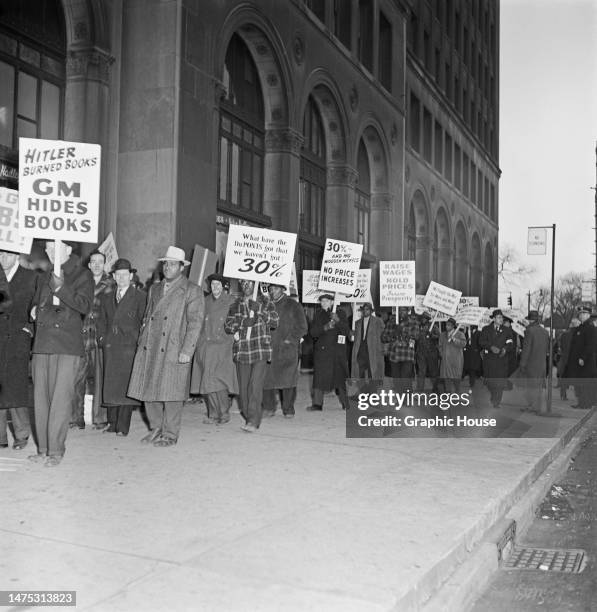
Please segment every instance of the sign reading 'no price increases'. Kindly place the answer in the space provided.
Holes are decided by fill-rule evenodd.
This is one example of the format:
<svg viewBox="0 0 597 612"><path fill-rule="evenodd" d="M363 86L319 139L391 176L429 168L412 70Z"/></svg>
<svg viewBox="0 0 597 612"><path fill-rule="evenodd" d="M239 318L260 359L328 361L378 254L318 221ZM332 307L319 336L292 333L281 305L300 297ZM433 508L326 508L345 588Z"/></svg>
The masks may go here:
<svg viewBox="0 0 597 612"><path fill-rule="evenodd" d="M345 294L352 294L357 288L357 278L363 249L363 245L355 243L347 242L328 238L326 240L318 288L326 291L339 292Z"/></svg>
<svg viewBox="0 0 597 612"><path fill-rule="evenodd" d="M296 234L261 228L257 228L230 224L224 270L224 276L231 278L251 280L261 282L278 284L288 286L290 282L296 239Z"/></svg>

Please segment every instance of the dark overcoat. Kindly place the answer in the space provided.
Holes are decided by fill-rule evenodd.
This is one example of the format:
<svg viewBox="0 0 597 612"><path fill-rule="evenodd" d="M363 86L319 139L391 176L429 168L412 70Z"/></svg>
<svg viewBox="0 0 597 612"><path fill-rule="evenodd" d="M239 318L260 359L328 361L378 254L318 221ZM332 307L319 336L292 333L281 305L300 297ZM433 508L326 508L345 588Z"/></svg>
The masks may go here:
<svg viewBox="0 0 597 612"><path fill-rule="evenodd" d="M9 289L12 301L12 308L0 316L0 408L26 407L32 403L29 392L29 366L33 327L30 321L30 310L35 293L38 274L34 271L19 266L9 283Z"/></svg>
<svg viewBox="0 0 597 612"><path fill-rule="evenodd" d="M483 372L485 379L504 379L508 377L509 357L510 352L515 350L514 337L511 329L501 325L498 332L493 322L482 329L479 339L479 345L482 349L483 367ZM494 354L490 347L496 347L502 354Z"/></svg>
<svg viewBox="0 0 597 612"><path fill-rule="evenodd" d="M464 356L464 373L471 373L479 375L482 371L482 361L480 353L481 349L479 345L480 331L477 329L472 332L469 340L463 350Z"/></svg>
<svg viewBox="0 0 597 612"><path fill-rule="evenodd" d="M559 343L559 349L560 357L557 364L557 372L559 377L564 378L569 358L571 343L575 328L569 328L560 336Z"/></svg>
<svg viewBox="0 0 597 612"><path fill-rule="evenodd" d="M372 379L382 379L384 376L384 356L381 338L385 326L382 320L377 317L371 316L367 328L367 335L366 339L368 356ZM358 377L359 371L357 360L358 352L361 346L363 321L362 318L356 321L352 351L351 368L353 377Z"/></svg>
<svg viewBox="0 0 597 612"><path fill-rule="evenodd" d="M36 308L36 328L33 349L33 353L46 354L60 354L84 356L83 318L92 309L94 294L94 282L92 272L81 266L79 258L71 253L69 258L61 267L64 284L54 292L54 275L50 270L39 277L33 304ZM53 295L59 297L59 305L53 305Z"/></svg>
<svg viewBox="0 0 597 612"><path fill-rule="evenodd" d="M566 368L565 378L576 379L597 377L596 350L597 334L597 330L593 325L590 318L578 327L574 329L570 346L568 361ZM578 364L581 358L583 361L583 365Z"/></svg>
<svg viewBox="0 0 597 612"><path fill-rule="evenodd" d="M191 382L191 392L197 394L206 394L226 390L231 394L238 394L237 370L233 360L233 349L234 337L225 332L224 326L230 306L234 303L235 298L223 292L217 300L210 294L205 299L205 315L194 358Z"/></svg>
<svg viewBox="0 0 597 612"><path fill-rule="evenodd" d="M154 284L150 288L143 325L139 339L128 392L128 396L144 401L185 401L188 397L192 362L203 321L205 305L203 293L196 284L181 276L164 295L164 281ZM180 353L190 356L192 361L183 364L178 361Z"/></svg>
<svg viewBox="0 0 597 612"><path fill-rule="evenodd" d="M308 327L304 311L301 305L289 296L284 295L274 304L279 316L279 322L276 329L271 330L271 339L272 355L271 364L267 371L264 383L264 389L284 389L297 386L298 377L298 366L300 343L301 338L307 333Z"/></svg>
<svg viewBox="0 0 597 612"><path fill-rule="evenodd" d="M339 320L334 327L325 330L332 318L331 312L318 309L315 314L311 323L309 332L314 340L314 346L313 359L314 363L313 388L328 391L342 387L349 375L348 362L346 348L346 341L350 332L350 328L344 311L339 308L337 313ZM344 343L339 342L340 336L344 336Z"/></svg>
<svg viewBox="0 0 597 612"><path fill-rule="evenodd" d="M549 333L540 325L536 323L532 323L526 328L520 362L520 371L522 378L529 379L543 379L546 375L546 357L549 351Z"/></svg>
<svg viewBox="0 0 597 612"><path fill-rule="evenodd" d="M140 329L143 322L147 296L145 292L131 284L120 301L116 302L116 291L101 294L98 316L95 322L98 342L103 351L104 358L103 379L103 403L107 405L140 405L138 401L127 396Z"/></svg>

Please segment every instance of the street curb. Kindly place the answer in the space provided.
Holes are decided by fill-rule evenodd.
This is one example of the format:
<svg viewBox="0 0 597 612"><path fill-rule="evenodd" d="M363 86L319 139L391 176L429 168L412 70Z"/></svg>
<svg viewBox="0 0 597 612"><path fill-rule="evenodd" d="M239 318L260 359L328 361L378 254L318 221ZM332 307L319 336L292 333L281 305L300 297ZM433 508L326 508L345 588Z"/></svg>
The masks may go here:
<svg viewBox="0 0 597 612"><path fill-rule="evenodd" d="M514 529L517 538L528 528L534 517L534 512L553 483L561 477L567 469L571 458L577 451L590 426L589 421L596 415L595 410L590 410L553 445L529 470L509 493L505 494L494 507L488 509L468 531L461 535L450 551L415 584L391 609L395 612L464 612L469 609L488 583L492 575L498 568L498 544L506 530Z"/></svg>

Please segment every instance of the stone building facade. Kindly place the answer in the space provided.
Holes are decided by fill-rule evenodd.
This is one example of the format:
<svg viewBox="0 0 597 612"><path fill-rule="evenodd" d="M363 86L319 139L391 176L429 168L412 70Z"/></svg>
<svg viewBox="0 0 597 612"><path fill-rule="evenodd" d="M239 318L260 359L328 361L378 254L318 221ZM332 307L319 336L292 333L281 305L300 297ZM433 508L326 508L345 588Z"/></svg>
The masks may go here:
<svg viewBox="0 0 597 612"><path fill-rule="evenodd" d="M96 0L10 0L0 10L0 79L13 84L10 93L0 94L1 182L13 187L19 135L100 143L102 147L100 234L114 233L120 255L131 258L144 279L169 243L191 250L196 243L223 253L229 223L242 223L298 233L297 269L319 268L325 236L364 243L364 265L375 269L378 260L417 258L418 291L423 292L432 278L494 303L496 294L497 212L497 35L490 45L491 32L472 28L473 1L429 2L422 0ZM430 38L440 49L438 63L453 65L475 106L485 138L468 121L425 59ZM490 100L458 54L453 31L441 19L458 19L483 57L482 74L488 61L494 89ZM486 9L497 25L497 2L482 0L482 20ZM449 4L451 17L435 14ZM476 177L474 198L470 193L473 169ZM430 160L428 130L432 123ZM446 169L448 155L455 171Z"/></svg>

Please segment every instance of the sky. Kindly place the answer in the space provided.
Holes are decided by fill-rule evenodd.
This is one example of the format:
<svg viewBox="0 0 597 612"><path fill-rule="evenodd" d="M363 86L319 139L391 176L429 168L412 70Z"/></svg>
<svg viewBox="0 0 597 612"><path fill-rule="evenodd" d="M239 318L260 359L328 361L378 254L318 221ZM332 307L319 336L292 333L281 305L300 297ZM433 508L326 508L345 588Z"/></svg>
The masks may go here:
<svg viewBox="0 0 597 612"><path fill-rule="evenodd" d="M556 225L556 278L569 272L587 272L587 278L594 278L595 252L595 192L596 176L597 108L597 0L500 0L500 166L502 173L499 190L500 206L500 253L509 245L518 255L520 264L533 267L536 271L517 286L500 282L499 302L504 305L508 290L512 290L514 304L526 299L526 291L549 285L551 272L551 237L546 256L526 256L527 226Z"/></svg>

